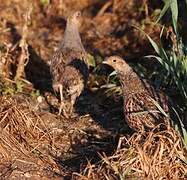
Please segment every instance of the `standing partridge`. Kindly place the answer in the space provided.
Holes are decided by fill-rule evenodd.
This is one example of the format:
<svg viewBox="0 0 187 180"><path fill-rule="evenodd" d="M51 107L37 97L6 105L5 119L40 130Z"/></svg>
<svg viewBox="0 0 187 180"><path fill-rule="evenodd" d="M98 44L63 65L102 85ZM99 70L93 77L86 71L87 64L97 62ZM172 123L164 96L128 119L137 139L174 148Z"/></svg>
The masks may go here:
<svg viewBox="0 0 187 180"><path fill-rule="evenodd" d="M136 131L141 131L153 129L155 126L161 123L168 124L168 121L169 122L167 113L168 111L167 96L166 96L160 91L154 89L148 82L148 81L141 79L131 67L121 58L117 56L111 56L107 58L106 59L103 63L108 65L114 68L116 71L120 81L122 88L124 100L124 110L125 118L129 126Z"/></svg>
<svg viewBox="0 0 187 180"><path fill-rule="evenodd" d="M52 77L52 83L54 91L60 93L60 103L59 114L63 113L67 117L67 113L72 114L74 105L76 100L80 95L83 90L88 77L87 54L82 44L79 32L80 20L81 13L78 11L73 14L67 18L67 22L63 41L61 42L59 47L54 54L51 60L50 70Z"/></svg>

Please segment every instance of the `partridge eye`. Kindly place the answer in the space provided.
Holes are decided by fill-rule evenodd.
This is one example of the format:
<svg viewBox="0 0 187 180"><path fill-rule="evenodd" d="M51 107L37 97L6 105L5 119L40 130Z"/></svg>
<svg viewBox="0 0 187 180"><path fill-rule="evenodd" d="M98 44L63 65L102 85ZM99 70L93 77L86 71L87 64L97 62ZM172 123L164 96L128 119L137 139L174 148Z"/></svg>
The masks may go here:
<svg viewBox="0 0 187 180"><path fill-rule="evenodd" d="M76 16L79 17L81 16L81 12L77 12Z"/></svg>
<svg viewBox="0 0 187 180"><path fill-rule="evenodd" d="M116 60L116 59L114 59L113 61L115 64Z"/></svg>

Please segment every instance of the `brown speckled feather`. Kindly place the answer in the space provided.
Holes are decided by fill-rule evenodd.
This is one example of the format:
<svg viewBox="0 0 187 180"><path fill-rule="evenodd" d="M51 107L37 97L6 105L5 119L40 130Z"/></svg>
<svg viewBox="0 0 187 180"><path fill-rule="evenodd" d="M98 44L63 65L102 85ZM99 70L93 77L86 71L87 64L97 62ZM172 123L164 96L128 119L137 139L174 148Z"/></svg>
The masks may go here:
<svg viewBox="0 0 187 180"><path fill-rule="evenodd" d="M80 95L83 90L86 83L88 77L87 54L82 44L78 29L79 22L78 20L78 16L80 12L75 12L72 16L68 17L65 33L64 38L59 47L51 59L51 63L50 68L51 73L53 82L53 87L54 91L59 92L61 87L62 91L61 98L61 106L59 110L59 113L63 110L64 115L68 113L65 112L70 111L68 112L71 116L73 106L78 96L80 96ZM71 107L67 107L68 101Z"/></svg>
<svg viewBox="0 0 187 180"><path fill-rule="evenodd" d="M53 81L53 85L56 83L60 83L64 84L64 83L68 86L69 86L71 82L65 83L68 81L74 81L79 78L84 79L82 80L87 80L88 74L88 68L86 62L87 54L83 52L77 52L73 50L69 49L63 49L61 48L57 50L52 58L51 63L50 69L52 76ZM81 65L78 66L80 67L76 67L76 63Z"/></svg>
<svg viewBox="0 0 187 180"><path fill-rule="evenodd" d="M130 127L135 130L139 131L148 130L153 128L157 125L161 123L166 124L168 125L169 121L168 118L168 99L166 95L162 92L158 90L157 90L152 86L148 82L147 80L142 80L124 60L117 56L110 56L104 63L109 65L113 67L117 72L118 76L119 76L122 87L124 100L124 110L125 118Z"/></svg>

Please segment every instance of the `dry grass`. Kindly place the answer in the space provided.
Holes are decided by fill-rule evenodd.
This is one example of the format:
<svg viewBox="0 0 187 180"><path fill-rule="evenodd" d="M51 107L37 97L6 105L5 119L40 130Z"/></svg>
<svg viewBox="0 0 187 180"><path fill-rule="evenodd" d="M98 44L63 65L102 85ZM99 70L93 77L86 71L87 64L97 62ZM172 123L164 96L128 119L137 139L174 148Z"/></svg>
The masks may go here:
<svg viewBox="0 0 187 180"><path fill-rule="evenodd" d="M0 101L1 105L0 122L1 131L0 136L0 158L1 156L0 165L1 169L0 178L8 178L11 174L11 178L18 177L31 176L31 175L40 177L41 176L45 176L44 172L46 167L49 171L49 177L54 175L55 173L59 173L59 169L53 159L43 150L48 144L51 148L55 145L51 142L53 142L54 132L49 130L45 125L42 119L33 111L19 101L15 99L6 97L1 97ZM8 162L10 168L6 168Z"/></svg>
<svg viewBox="0 0 187 180"><path fill-rule="evenodd" d="M120 138L114 154L110 156L103 154L103 150L97 148L98 152L100 151L100 156L102 160L96 164L88 163L87 167L82 169L82 173L80 174L63 169L63 165L60 165L57 159L61 157L62 158L63 153L68 153L68 152L72 146L78 147L83 142L89 140L84 137L88 135L84 130L84 126L90 127L90 124L81 123L81 119L77 122L69 124L63 119L58 120L51 114L44 115L36 112L28 101L19 97L11 97L5 96L0 98L1 107L0 112L0 125L1 129L0 138L0 167L1 171L0 176L2 178L24 178L28 177L33 178L49 178L71 177L72 172L74 179L133 179L185 179L187 174L186 153L182 145L182 141L176 132L170 127L165 128L165 130L160 132L158 127L151 132L142 134L134 133L132 137L127 138L124 136ZM95 131L95 136L99 136L98 132ZM84 154L86 149L82 148ZM104 146L104 141L100 143ZM80 141L77 139L80 135ZM70 134L72 135L70 139Z"/></svg>
<svg viewBox="0 0 187 180"><path fill-rule="evenodd" d="M109 132L102 128L88 115L84 116L75 117L75 119L65 119L45 111L40 112L36 106L39 105L36 100L24 95L6 96L5 95L0 97L1 108L0 109L0 165L0 179L13 178L21 179L26 177L33 178L41 178L52 179L65 177L70 178L73 172L79 172L79 168L85 166L86 160L88 158L96 158L96 152L102 152L112 148L112 144L110 140L112 136Z"/></svg>
<svg viewBox="0 0 187 180"><path fill-rule="evenodd" d="M148 133L140 134L135 133L133 136L128 139L124 137L121 137L118 144L116 152L112 156L108 157L105 155L101 155L102 160L99 164L95 165L88 164L88 165L84 172L80 175L75 174L81 179L144 179L183 179L187 178L187 174L186 153L182 146L182 142L180 138L172 128L169 128L164 131L158 132L158 127L153 131Z"/></svg>

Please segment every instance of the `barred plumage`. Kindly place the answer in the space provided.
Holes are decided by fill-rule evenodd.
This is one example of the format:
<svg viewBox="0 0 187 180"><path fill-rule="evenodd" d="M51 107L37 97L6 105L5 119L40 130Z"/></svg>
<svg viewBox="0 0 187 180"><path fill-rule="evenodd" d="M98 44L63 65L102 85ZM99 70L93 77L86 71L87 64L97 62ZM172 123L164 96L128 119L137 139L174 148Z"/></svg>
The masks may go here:
<svg viewBox="0 0 187 180"><path fill-rule="evenodd" d="M125 118L127 122L131 128L137 131L140 131L149 130L153 128L157 125L161 123L167 124L167 126L169 122L168 115L168 99L166 95L162 92L156 89L148 83L148 81L141 79L125 61L121 58L117 56L112 56L108 58L102 63L112 66L116 71L119 77L122 86L124 101L124 110Z"/></svg>

